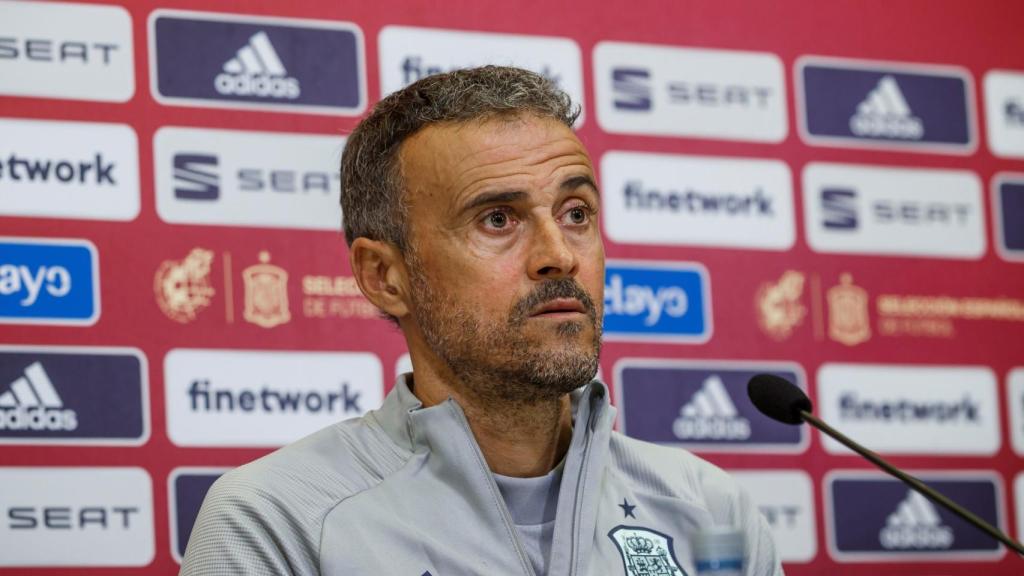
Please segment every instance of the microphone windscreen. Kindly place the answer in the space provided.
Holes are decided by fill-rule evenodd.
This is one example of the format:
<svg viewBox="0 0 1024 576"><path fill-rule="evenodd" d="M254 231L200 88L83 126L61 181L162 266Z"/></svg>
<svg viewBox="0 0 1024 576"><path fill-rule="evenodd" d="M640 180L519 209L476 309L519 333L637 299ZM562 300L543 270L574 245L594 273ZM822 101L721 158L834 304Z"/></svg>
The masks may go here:
<svg viewBox="0 0 1024 576"><path fill-rule="evenodd" d="M788 424L800 424L804 422L800 411L812 412L813 408L811 401L801 389L784 378L770 374L759 374L751 378L748 384L748 396L758 410L774 420Z"/></svg>

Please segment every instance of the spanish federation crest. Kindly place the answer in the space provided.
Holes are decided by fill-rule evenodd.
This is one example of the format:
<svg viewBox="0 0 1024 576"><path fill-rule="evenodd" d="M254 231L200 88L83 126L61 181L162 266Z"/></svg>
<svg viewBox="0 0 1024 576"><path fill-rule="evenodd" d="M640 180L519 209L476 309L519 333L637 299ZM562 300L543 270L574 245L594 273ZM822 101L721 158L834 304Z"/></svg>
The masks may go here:
<svg viewBox="0 0 1024 576"><path fill-rule="evenodd" d="M288 307L287 282L288 274L283 268L270 264L270 254L264 250L259 256L261 263L247 268L242 272L245 286L245 303L244 316L247 321L266 328L270 328L290 321L291 317Z"/></svg>
<svg viewBox="0 0 1024 576"><path fill-rule="evenodd" d="M617 546L623 561L626 576L686 576L686 572L680 567L675 557L673 549L673 538L659 532L644 528L620 525L609 532L608 536Z"/></svg>

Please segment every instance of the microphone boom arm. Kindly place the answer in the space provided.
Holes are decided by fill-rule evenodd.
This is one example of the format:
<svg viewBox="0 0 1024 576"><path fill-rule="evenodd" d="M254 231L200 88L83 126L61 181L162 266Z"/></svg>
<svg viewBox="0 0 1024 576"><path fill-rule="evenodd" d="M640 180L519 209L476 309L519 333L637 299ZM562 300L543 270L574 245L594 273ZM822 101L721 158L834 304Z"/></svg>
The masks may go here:
<svg viewBox="0 0 1024 576"><path fill-rule="evenodd" d="M806 422L844 445L873 463L884 471L900 480L931 500L942 506L1010 548L1019 554L1024 555L1024 546L1011 538L984 520L924 483L918 479L900 470L883 459L879 455L854 441L804 409L799 413Z"/></svg>

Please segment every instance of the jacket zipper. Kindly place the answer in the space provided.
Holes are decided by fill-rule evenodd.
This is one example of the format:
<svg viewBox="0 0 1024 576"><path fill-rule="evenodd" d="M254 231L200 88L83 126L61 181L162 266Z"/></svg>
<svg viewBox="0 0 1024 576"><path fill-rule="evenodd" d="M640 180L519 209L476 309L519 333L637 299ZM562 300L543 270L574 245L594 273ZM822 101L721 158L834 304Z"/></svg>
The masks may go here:
<svg viewBox="0 0 1024 576"><path fill-rule="evenodd" d="M575 497L575 506L572 525L572 537L570 545L570 576L577 574L578 570L578 561L577 556L579 547L578 543L580 535L578 533L581 518L583 511L582 502L586 485L585 479L587 474L587 470L592 436L589 420L593 418L593 414L589 414L587 425L587 429L581 462L581 466L577 482L577 487Z"/></svg>
<svg viewBox="0 0 1024 576"><path fill-rule="evenodd" d="M528 576L537 576L519 540L518 531L515 526L494 479L475 441L471 443L478 462L483 470L487 470L486 481L490 489L492 500L501 515L523 569ZM460 410L452 410L457 416L465 434L472 439L472 432L464 416Z"/></svg>

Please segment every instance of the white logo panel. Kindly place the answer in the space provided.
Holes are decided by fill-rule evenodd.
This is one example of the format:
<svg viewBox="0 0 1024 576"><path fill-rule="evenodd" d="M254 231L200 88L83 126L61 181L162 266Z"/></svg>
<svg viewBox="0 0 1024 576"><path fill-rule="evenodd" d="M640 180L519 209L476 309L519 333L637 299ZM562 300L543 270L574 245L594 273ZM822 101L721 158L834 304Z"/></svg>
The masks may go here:
<svg viewBox="0 0 1024 576"><path fill-rule="evenodd" d="M785 251L794 245L795 229L792 183L789 167L783 161L639 153L612 151L603 156L601 166L605 229L610 238L619 243L688 245Z"/></svg>
<svg viewBox="0 0 1024 576"><path fill-rule="evenodd" d="M380 360L371 353L349 352L300 352L176 349L169 352L164 361L168 435L177 446L212 446L249 447L281 446L342 420L359 416L380 406L383 399L383 376Z"/></svg>
<svg viewBox="0 0 1024 576"><path fill-rule="evenodd" d="M986 123L989 145L994 155L1006 158L1024 158L1024 71L993 70L986 74L984 80L984 95Z"/></svg>
<svg viewBox="0 0 1024 576"><path fill-rule="evenodd" d="M340 159L344 144L344 138L330 136L166 127L157 131L154 140L157 210L164 222L183 224L227 225L325 230L338 230L341 224L340 191Z"/></svg>
<svg viewBox="0 0 1024 576"><path fill-rule="evenodd" d="M805 210L807 239L812 249L818 252L884 255L903 255L963 259L979 259L985 254L986 246L981 180L972 172L955 170L895 168L821 163L810 163L803 171L803 202Z"/></svg>
<svg viewBox="0 0 1024 576"><path fill-rule="evenodd" d="M994 455L1001 444L996 379L990 369L983 367L850 364L825 364L819 369L817 380L821 417L837 428L876 452L891 454L969 455ZM842 454L850 452L831 438L826 438L824 446L829 453Z"/></svg>
<svg viewBox="0 0 1024 576"><path fill-rule="evenodd" d="M803 563L812 561L817 553L816 520L813 498L814 491L811 479L805 472L793 470L733 470L729 472L749 494L767 521L778 549L782 561L788 563Z"/></svg>
<svg viewBox="0 0 1024 576"><path fill-rule="evenodd" d="M141 468L59 467L3 467L0 473L0 566L36 567L53 566L147 566L155 554L152 486L148 472Z"/></svg>
<svg viewBox="0 0 1024 576"><path fill-rule="evenodd" d="M123 7L51 2L4 2L0 22L0 94L7 95L115 102L126 102L132 98L135 88L131 16Z"/></svg>
<svg viewBox="0 0 1024 576"><path fill-rule="evenodd" d="M0 119L0 193L3 197L0 207L0 216L44 217L128 221L135 219L140 212L140 198L138 168L138 146L136 134L129 125L118 124L32 120Z"/></svg>
<svg viewBox="0 0 1024 576"><path fill-rule="evenodd" d="M599 125L606 131L613 133L661 135L778 143L785 139L788 132L784 71L782 61L772 53L701 49L611 42L600 42L594 50L594 71Z"/></svg>
<svg viewBox="0 0 1024 576"><path fill-rule="evenodd" d="M1016 475L1014 482L1014 498L1016 505L1016 522L1017 530L1016 534L1018 539L1021 538L1021 533L1024 532L1024 471Z"/></svg>
<svg viewBox="0 0 1024 576"><path fill-rule="evenodd" d="M1024 367L1019 367L1011 370L1008 377L1007 388L1010 418L1010 438L1014 450L1019 456L1024 456ZM1018 524L1023 531L1024 524Z"/></svg>
<svg viewBox="0 0 1024 576"><path fill-rule="evenodd" d="M396 26L385 26L379 35L382 94L386 95L398 90L428 75L489 64L517 66L536 72L552 80L569 95L574 104L584 105L584 96L581 52L574 40L567 38L504 34ZM582 114L576 126L583 125Z"/></svg>

